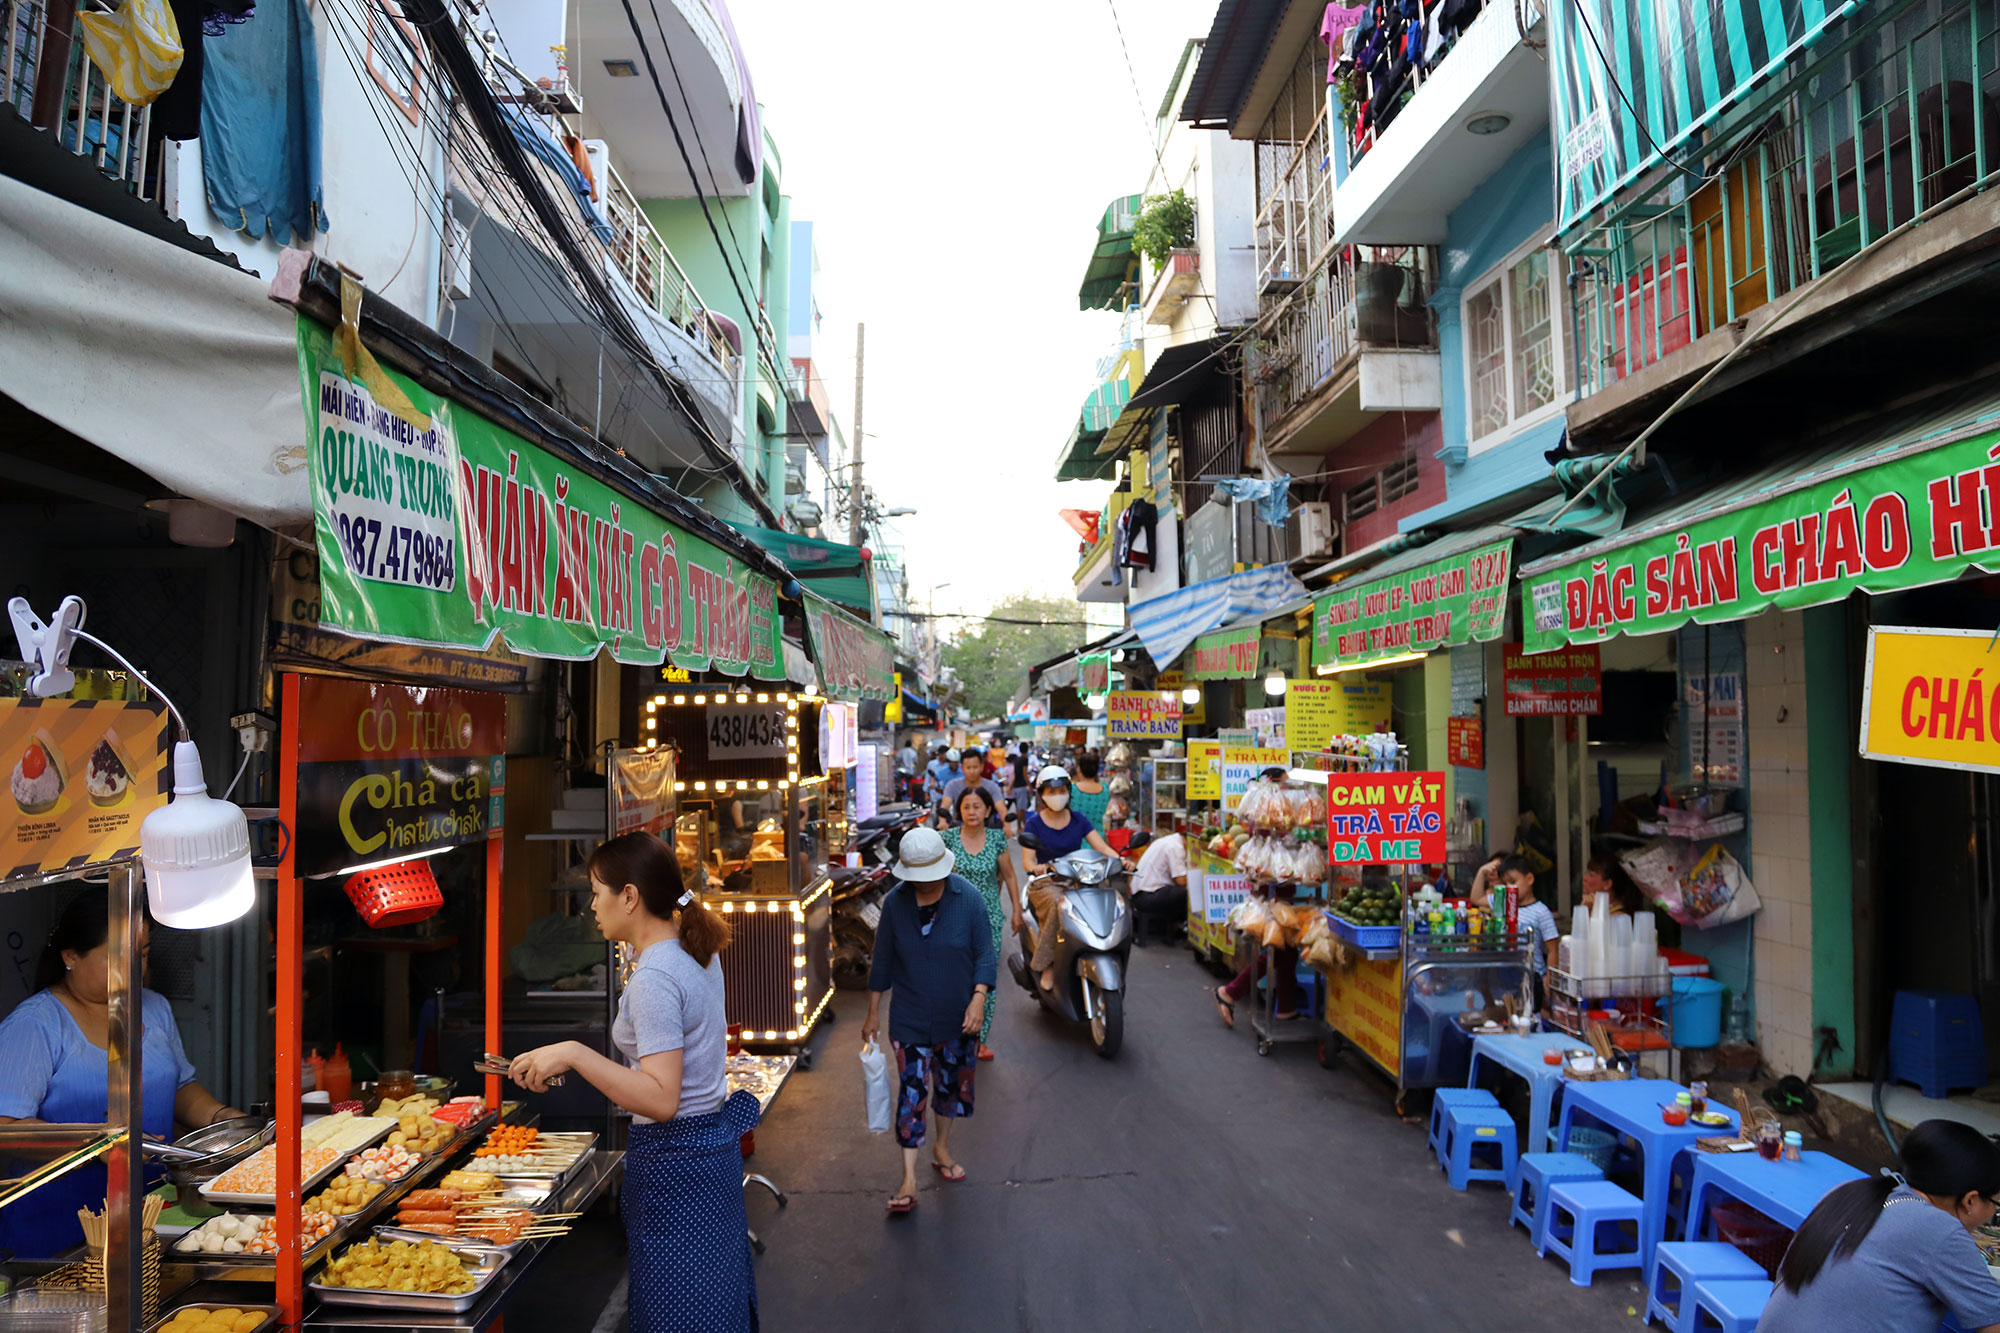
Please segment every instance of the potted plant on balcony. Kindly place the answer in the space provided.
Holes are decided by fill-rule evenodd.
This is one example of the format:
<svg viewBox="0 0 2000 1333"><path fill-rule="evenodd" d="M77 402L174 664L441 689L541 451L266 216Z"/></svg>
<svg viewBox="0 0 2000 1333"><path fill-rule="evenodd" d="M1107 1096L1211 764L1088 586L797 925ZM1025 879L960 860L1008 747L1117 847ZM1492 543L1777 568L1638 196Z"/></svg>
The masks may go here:
<svg viewBox="0 0 2000 1333"><path fill-rule="evenodd" d="M1181 188L1176 188L1169 193L1148 197L1141 211L1133 235L1134 248L1149 260L1153 272L1157 274L1165 267L1174 251L1193 247L1196 237L1196 219L1194 203Z"/></svg>

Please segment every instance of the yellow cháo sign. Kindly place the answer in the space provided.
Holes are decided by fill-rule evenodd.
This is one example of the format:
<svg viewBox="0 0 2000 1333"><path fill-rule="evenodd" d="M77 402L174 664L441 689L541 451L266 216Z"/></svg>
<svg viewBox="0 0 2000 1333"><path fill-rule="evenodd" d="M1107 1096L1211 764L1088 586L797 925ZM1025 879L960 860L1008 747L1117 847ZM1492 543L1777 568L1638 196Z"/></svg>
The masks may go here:
<svg viewBox="0 0 2000 1333"><path fill-rule="evenodd" d="M2000 648L1991 629L1974 630L1871 627L1861 722L1860 752L1866 758L1935 767L2000 772Z"/></svg>

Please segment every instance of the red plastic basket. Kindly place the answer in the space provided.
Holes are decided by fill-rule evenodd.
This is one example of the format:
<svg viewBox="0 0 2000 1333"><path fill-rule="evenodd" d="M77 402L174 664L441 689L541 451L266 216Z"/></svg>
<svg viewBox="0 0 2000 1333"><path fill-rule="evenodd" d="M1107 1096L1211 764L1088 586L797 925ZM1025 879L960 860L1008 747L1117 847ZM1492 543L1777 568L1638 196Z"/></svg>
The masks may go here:
<svg viewBox="0 0 2000 1333"><path fill-rule="evenodd" d="M427 859L417 859L362 871L345 882L345 891L365 923L372 928L383 928L422 921L435 914L443 905L443 895Z"/></svg>
<svg viewBox="0 0 2000 1333"><path fill-rule="evenodd" d="M1722 1200L1712 1206L1711 1215L1720 1238L1738 1249L1773 1276L1793 1237L1793 1231L1746 1204L1736 1200Z"/></svg>

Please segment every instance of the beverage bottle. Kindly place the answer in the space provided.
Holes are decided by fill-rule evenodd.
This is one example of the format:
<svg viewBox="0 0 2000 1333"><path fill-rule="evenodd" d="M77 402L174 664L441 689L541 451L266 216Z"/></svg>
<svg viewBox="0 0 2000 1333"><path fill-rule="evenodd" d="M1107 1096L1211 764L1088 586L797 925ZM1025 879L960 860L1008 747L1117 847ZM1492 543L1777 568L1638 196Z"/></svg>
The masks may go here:
<svg viewBox="0 0 2000 1333"><path fill-rule="evenodd" d="M328 1091L332 1101L341 1101L349 1099L351 1088L351 1067L342 1045L337 1043L335 1055L325 1060L322 1067L317 1072L319 1087Z"/></svg>

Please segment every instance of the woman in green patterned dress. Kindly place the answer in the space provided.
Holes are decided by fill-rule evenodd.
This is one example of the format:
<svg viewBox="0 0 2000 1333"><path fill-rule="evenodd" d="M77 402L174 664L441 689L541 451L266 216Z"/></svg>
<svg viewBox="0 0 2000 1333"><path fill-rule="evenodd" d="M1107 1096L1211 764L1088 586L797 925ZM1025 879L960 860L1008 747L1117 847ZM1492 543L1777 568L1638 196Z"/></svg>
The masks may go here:
<svg viewBox="0 0 2000 1333"><path fill-rule="evenodd" d="M1108 789L1100 779L1100 757L1095 751L1085 751L1076 758L1076 776L1071 785L1072 793L1069 808L1072 812L1084 816L1095 829L1106 829L1105 815L1110 797Z"/></svg>
<svg viewBox="0 0 2000 1333"><path fill-rule="evenodd" d="M957 826L943 830L942 838L955 857L954 871L977 887L985 902L997 953L1004 953L1006 933L1018 934L1021 908L1014 865L1002 830L986 826L993 809L982 788L972 786L959 795ZM985 997L985 1014L980 1033L979 1060L992 1060L995 1055L987 1044L995 1012L996 996L990 989Z"/></svg>

